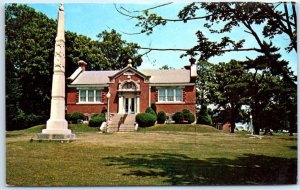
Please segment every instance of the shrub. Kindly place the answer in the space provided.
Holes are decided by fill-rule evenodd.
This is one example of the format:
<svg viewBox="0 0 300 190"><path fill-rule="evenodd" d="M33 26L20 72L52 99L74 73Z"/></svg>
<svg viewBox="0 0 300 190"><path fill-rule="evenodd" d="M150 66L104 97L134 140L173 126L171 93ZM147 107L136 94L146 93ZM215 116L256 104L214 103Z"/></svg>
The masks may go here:
<svg viewBox="0 0 300 190"><path fill-rule="evenodd" d="M85 118L84 114L80 112L73 112L70 116L70 120L75 123L77 123L78 120L84 120Z"/></svg>
<svg viewBox="0 0 300 190"><path fill-rule="evenodd" d="M182 112L176 112L172 117L173 121L177 124L183 123L184 117Z"/></svg>
<svg viewBox="0 0 300 190"><path fill-rule="evenodd" d="M68 121L70 121L70 118L71 114L65 114L65 119Z"/></svg>
<svg viewBox="0 0 300 190"><path fill-rule="evenodd" d="M162 124L164 124L166 119L167 119L166 113L163 111L159 111L157 115L157 123Z"/></svg>
<svg viewBox="0 0 300 190"><path fill-rule="evenodd" d="M151 103L151 107L154 112L157 113L156 103L155 105L155 103Z"/></svg>
<svg viewBox="0 0 300 190"><path fill-rule="evenodd" d="M192 112L188 111L190 110L184 109L182 111L184 119L185 120L187 121L190 113Z"/></svg>
<svg viewBox="0 0 300 190"><path fill-rule="evenodd" d="M102 123L106 121L105 117L101 117L100 115L96 116L95 116L90 119L89 124L90 127L100 127Z"/></svg>
<svg viewBox="0 0 300 190"><path fill-rule="evenodd" d="M139 127L149 127L154 125L156 121L156 116L150 113L140 113L136 115L136 122L138 123Z"/></svg>
<svg viewBox="0 0 300 190"><path fill-rule="evenodd" d="M190 124L194 122L195 120L195 116L191 113L187 114L185 117L187 118L183 119L188 122Z"/></svg>
<svg viewBox="0 0 300 190"><path fill-rule="evenodd" d="M195 120L195 116L189 111L191 110L183 109L182 112L184 118L184 122L185 121L189 123L193 123Z"/></svg>
<svg viewBox="0 0 300 190"><path fill-rule="evenodd" d="M211 117L208 113L207 107L206 105L202 105L201 108L201 110L200 110L197 122L199 124L211 125L212 121Z"/></svg>
<svg viewBox="0 0 300 190"><path fill-rule="evenodd" d="M145 111L145 113L149 113L155 115L156 117L156 114L152 108L150 107L148 107Z"/></svg>
<svg viewBox="0 0 300 190"><path fill-rule="evenodd" d="M91 119L98 116L105 118L105 114L104 113L101 113L97 114L93 114L91 117Z"/></svg>
<svg viewBox="0 0 300 190"><path fill-rule="evenodd" d="M197 122L199 124L211 125L212 124L212 120L210 115L203 115L205 116L201 115L200 115Z"/></svg>

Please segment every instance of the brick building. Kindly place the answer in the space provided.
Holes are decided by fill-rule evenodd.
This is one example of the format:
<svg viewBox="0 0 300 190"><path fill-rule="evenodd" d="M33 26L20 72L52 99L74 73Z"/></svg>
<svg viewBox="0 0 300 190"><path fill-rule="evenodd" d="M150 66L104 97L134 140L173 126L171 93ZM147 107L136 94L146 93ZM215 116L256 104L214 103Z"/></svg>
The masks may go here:
<svg viewBox="0 0 300 190"><path fill-rule="evenodd" d="M128 114L134 114L144 112L152 103L156 103L157 111L165 111L167 115L171 115L183 109L189 109L195 116L196 108L196 92L195 83L197 74L196 69L195 60L191 58L190 64L183 69L161 70L138 70L129 63L126 67L120 70L106 71L86 71L86 63L82 61L79 62L79 67L69 78L70 82L67 89L67 113L81 112L88 116L107 110L108 100L106 95L109 91L111 95L109 101L110 113L115 115Z"/></svg>

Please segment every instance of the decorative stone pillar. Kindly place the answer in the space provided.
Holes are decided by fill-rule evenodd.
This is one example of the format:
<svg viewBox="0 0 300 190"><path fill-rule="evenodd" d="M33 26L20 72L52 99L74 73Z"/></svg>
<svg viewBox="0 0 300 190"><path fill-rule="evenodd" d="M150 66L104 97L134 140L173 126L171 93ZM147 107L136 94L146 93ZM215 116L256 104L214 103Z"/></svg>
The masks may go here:
<svg viewBox="0 0 300 190"><path fill-rule="evenodd" d="M54 137L59 137L59 139L69 139L75 137L68 128L68 124L65 118L65 46L64 23L64 9L63 4L60 4L59 9L58 18L58 22L57 35L55 44L54 63L54 70L52 84L51 105L51 109L50 118L47 122L46 129L42 130L42 134L46 134L51 139L56 138ZM44 135L39 135L42 136Z"/></svg>
<svg viewBox="0 0 300 190"><path fill-rule="evenodd" d="M136 98L136 109L137 107L136 112L136 113L140 113L140 98L139 94Z"/></svg>
<svg viewBox="0 0 300 190"><path fill-rule="evenodd" d="M120 114L124 114L123 100L123 96L121 95L119 95L118 108L118 113Z"/></svg>

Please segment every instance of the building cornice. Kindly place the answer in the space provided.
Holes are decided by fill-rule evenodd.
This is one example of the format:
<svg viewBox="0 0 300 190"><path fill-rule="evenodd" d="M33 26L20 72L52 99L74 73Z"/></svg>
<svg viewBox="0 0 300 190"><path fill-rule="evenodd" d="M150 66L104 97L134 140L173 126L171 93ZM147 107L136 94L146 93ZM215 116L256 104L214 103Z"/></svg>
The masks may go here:
<svg viewBox="0 0 300 190"><path fill-rule="evenodd" d="M71 85L67 85L68 87L75 88L102 88L110 86L107 84L75 84L77 85L73 84L69 84Z"/></svg>
<svg viewBox="0 0 300 190"><path fill-rule="evenodd" d="M153 86L160 86L164 87L171 86L193 86L196 84L194 83L151 83L148 85Z"/></svg>

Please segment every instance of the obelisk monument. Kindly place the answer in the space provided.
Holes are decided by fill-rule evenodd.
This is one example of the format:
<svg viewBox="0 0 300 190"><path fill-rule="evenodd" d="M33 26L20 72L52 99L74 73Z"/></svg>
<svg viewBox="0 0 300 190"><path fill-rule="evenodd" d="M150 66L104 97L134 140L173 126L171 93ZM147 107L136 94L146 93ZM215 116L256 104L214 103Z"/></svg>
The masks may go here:
<svg viewBox="0 0 300 190"><path fill-rule="evenodd" d="M52 84L51 105L51 109L50 118L47 122L46 127L47 128L42 130L42 134L59 135L65 135L65 138L71 138L72 134L70 129L68 129L68 124L65 118L65 49L64 14L64 9L63 4L59 4L58 22L57 35L55 41L54 65L53 69L54 69Z"/></svg>

